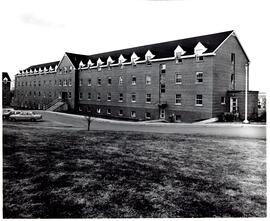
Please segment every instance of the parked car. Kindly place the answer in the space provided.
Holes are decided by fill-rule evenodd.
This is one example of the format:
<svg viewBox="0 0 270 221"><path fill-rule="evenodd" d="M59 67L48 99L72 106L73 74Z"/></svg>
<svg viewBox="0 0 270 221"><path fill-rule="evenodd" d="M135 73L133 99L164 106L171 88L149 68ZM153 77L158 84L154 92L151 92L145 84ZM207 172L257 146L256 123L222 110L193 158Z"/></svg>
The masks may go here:
<svg viewBox="0 0 270 221"><path fill-rule="evenodd" d="M13 108L3 108L3 110L2 115L4 119L8 119L8 118L10 115L14 110Z"/></svg>
<svg viewBox="0 0 270 221"><path fill-rule="evenodd" d="M29 111L21 111L23 112L16 113L9 116L9 119L13 121L20 121L18 120L25 121L35 121L40 120L42 119L42 115L40 114L36 114L35 112Z"/></svg>

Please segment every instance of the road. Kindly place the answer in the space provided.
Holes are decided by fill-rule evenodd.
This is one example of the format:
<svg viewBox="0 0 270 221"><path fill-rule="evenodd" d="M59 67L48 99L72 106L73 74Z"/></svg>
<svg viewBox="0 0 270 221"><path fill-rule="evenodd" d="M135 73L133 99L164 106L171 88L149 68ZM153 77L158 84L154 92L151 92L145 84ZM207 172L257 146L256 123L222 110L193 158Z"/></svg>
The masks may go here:
<svg viewBox="0 0 270 221"><path fill-rule="evenodd" d="M266 125L245 125L240 123L236 124L229 124L215 123L199 125L200 124L174 123L166 123L132 122L111 120L107 120L98 118L92 118L91 126L91 130L127 131L141 132L164 133L171 133L188 134L192 135L196 134L213 136L236 137L266 139ZM76 129L87 129L87 121L84 116L66 114L53 112L39 111L43 116L43 121L34 123L30 122L4 122L4 124L18 124L24 126L38 127Z"/></svg>

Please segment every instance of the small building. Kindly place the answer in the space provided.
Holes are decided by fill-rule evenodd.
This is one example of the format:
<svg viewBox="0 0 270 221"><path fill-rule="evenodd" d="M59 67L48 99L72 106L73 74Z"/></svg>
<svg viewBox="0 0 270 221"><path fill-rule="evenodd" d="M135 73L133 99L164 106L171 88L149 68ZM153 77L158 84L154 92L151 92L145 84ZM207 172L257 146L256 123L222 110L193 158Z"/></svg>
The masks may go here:
<svg viewBox="0 0 270 221"><path fill-rule="evenodd" d="M11 80L8 73L6 72L2 72L2 105L3 107L7 107L10 106L11 102Z"/></svg>
<svg viewBox="0 0 270 221"><path fill-rule="evenodd" d="M61 110L85 113L91 111L92 115L110 118L116 118L140 120L162 119L169 120L173 115L177 121L192 122L216 117L225 112L239 112L242 119L244 108L244 97L246 69L249 64L249 59L234 31L228 31L218 33L148 45L91 55L85 55L66 52L60 61L30 66L15 76L15 103L21 108ZM249 117L257 115L258 91L249 91Z"/></svg>

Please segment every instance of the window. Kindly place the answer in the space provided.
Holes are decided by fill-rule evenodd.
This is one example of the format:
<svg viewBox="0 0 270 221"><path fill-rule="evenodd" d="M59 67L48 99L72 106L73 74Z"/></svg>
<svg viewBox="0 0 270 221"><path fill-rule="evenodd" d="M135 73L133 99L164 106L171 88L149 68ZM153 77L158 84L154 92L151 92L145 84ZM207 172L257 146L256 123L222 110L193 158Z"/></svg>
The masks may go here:
<svg viewBox="0 0 270 221"><path fill-rule="evenodd" d="M161 93L165 93L165 84L161 84L160 87Z"/></svg>
<svg viewBox="0 0 270 221"><path fill-rule="evenodd" d="M136 102L136 93L132 93L131 98L131 102Z"/></svg>
<svg viewBox="0 0 270 221"><path fill-rule="evenodd" d="M44 80L44 85L46 85L46 80Z"/></svg>
<svg viewBox="0 0 270 221"><path fill-rule="evenodd" d="M34 98L36 95L36 91L33 92Z"/></svg>
<svg viewBox="0 0 270 221"><path fill-rule="evenodd" d="M49 85L52 85L52 81L50 79L49 81Z"/></svg>
<svg viewBox="0 0 270 221"><path fill-rule="evenodd" d="M221 98L221 104L225 104L226 102L225 97L223 95Z"/></svg>
<svg viewBox="0 0 270 221"><path fill-rule="evenodd" d="M151 119L151 113L150 112L146 112L145 115L146 120L147 119Z"/></svg>
<svg viewBox="0 0 270 221"><path fill-rule="evenodd" d="M234 85L235 79L235 75L233 74L231 74L231 84Z"/></svg>
<svg viewBox="0 0 270 221"><path fill-rule="evenodd" d="M146 94L146 103L151 103L151 94Z"/></svg>
<svg viewBox="0 0 270 221"><path fill-rule="evenodd" d="M71 99L72 97L72 96L71 92L68 92L68 98Z"/></svg>
<svg viewBox="0 0 270 221"><path fill-rule="evenodd" d="M101 96L100 93L97 93L97 101L100 101L101 100Z"/></svg>
<svg viewBox="0 0 270 221"><path fill-rule="evenodd" d="M178 72L176 72L175 75L175 83L178 84L182 84L182 74L181 74Z"/></svg>
<svg viewBox="0 0 270 221"><path fill-rule="evenodd" d="M166 73L166 64L161 64L161 73Z"/></svg>
<svg viewBox="0 0 270 221"><path fill-rule="evenodd" d="M108 77L108 85L111 85L112 84L112 80L111 77Z"/></svg>
<svg viewBox="0 0 270 221"><path fill-rule="evenodd" d="M196 106L203 106L203 95L199 94L200 95L196 95Z"/></svg>
<svg viewBox="0 0 270 221"><path fill-rule="evenodd" d="M36 85L36 81L35 80L33 84L34 84L35 87Z"/></svg>
<svg viewBox="0 0 270 221"><path fill-rule="evenodd" d="M72 81L73 80L69 79L69 86L72 86Z"/></svg>
<svg viewBox="0 0 270 221"><path fill-rule="evenodd" d="M111 101L111 93L108 93L107 96L107 101Z"/></svg>
<svg viewBox="0 0 270 221"><path fill-rule="evenodd" d="M110 115L111 115L111 109L109 109L111 108L107 109L107 114Z"/></svg>
<svg viewBox="0 0 270 221"><path fill-rule="evenodd" d="M91 100L91 93L89 91L88 96L88 100Z"/></svg>
<svg viewBox="0 0 270 221"><path fill-rule="evenodd" d="M121 108L119 111L119 116L123 116L123 110Z"/></svg>
<svg viewBox="0 0 270 221"><path fill-rule="evenodd" d="M50 90L49 93L49 97L52 97L51 92Z"/></svg>
<svg viewBox="0 0 270 221"><path fill-rule="evenodd" d="M151 76L146 76L146 85L150 85L151 83Z"/></svg>
<svg viewBox="0 0 270 221"><path fill-rule="evenodd" d="M123 77L121 75L119 78L119 85L122 85L123 83Z"/></svg>
<svg viewBox="0 0 270 221"><path fill-rule="evenodd" d="M41 92L39 90L38 95L39 96L41 96Z"/></svg>
<svg viewBox="0 0 270 221"><path fill-rule="evenodd" d="M88 79L88 86L91 86L91 79Z"/></svg>
<svg viewBox="0 0 270 221"><path fill-rule="evenodd" d="M67 80L64 80L63 82L63 86L67 86Z"/></svg>
<svg viewBox="0 0 270 221"><path fill-rule="evenodd" d="M234 64L235 62L235 53L231 53L231 63Z"/></svg>
<svg viewBox="0 0 270 221"><path fill-rule="evenodd" d="M24 86L24 82L22 82L22 86Z"/></svg>
<svg viewBox="0 0 270 221"><path fill-rule="evenodd" d="M177 52L175 53L175 57L176 61L175 59L176 63L182 63L182 57L181 59L182 53L183 52Z"/></svg>
<svg viewBox="0 0 270 221"><path fill-rule="evenodd" d="M79 82L79 86L82 86L83 82L83 79L80 79Z"/></svg>
<svg viewBox="0 0 270 221"><path fill-rule="evenodd" d="M119 95L119 102L123 102L123 94L121 92Z"/></svg>
<svg viewBox="0 0 270 221"><path fill-rule="evenodd" d="M151 56L146 56L146 64L150 66L151 64Z"/></svg>
<svg viewBox="0 0 270 221"><path fill-rule="evenodd" d="M175 105L181 105L181 94L176 94L175 97Z"/></svg>
<svg viewBox="0 0 270 221"><path fill-rule="evenodd" d="M203 83L203 72L197 72L196 75L196 83Z"/></svg>
<svg viewBox="0 0 270 221"><path fill-rule="evenodd" d="M203 61L203 56L197 55L195 55L196 60L197 62L202 61Z"/></svg>
<svg viewBox="0 0 270 221"><path fill-rule="evenodd" d="M136 117L136 112L135 111L131 111L131 117L134 118Z"/></svg>
<svg viewBox="0 0 270 221"><path fill-rule="evenodd" d="M63 81L59 80L59 86L62 86L62 82Z"/></svg>
<svg viewBox="0 0 270 221"><path fill-rule="evenodd" d="M98 78L97 81L98 86L101 86L101 78Z"/></svg>
<svg viewBox="0 0 270 221"><path fill-rule="evenodd" d="M97 113L100 114L101 113L101 109L99 108L97 108Z"/></svg>
<svg viewBox="0 0 270 221"><path fill-rule="evenodd" d="M136 85L136 76L132 76L132 85Z"/></svg>
<svg viewBox="0 0 270 221"><path fill-rule="evenodd" d="M83 93L81 91L79 94L79 99L82 99L83 97Z"/></svg>

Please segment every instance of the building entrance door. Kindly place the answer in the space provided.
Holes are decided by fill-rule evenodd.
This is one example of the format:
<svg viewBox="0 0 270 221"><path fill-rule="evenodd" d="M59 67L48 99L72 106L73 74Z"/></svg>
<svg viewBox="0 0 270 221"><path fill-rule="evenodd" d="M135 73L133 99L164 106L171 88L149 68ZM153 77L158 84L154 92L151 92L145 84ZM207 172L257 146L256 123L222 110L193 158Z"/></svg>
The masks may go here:
<svg viewBox="0 0 270 221"><path fill-rule="evenodd" d="M62 92L62 100L65 101L67 100L67 94L68 96L67 92Z"/></svg>
<svg viewBox="0 0 270 221"><path fill-rule="evenodd" d="M165 119L165 109L163 108L161 109L160 110L160 119Z"/></svg>
<svg viewBox="0 0 270 221"><path fill-rule="evenodd" d="M234 97L231 97L230 100L230 112L235 113L238 111L238 99Z"/></svg>

